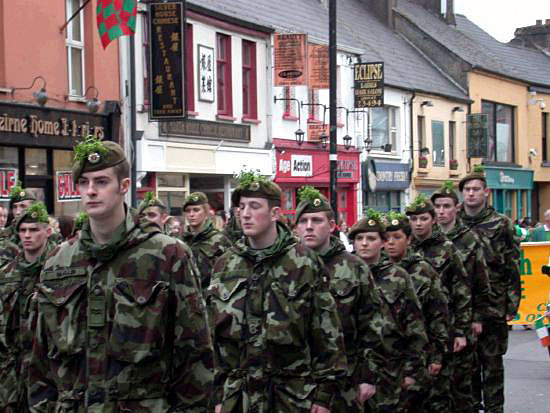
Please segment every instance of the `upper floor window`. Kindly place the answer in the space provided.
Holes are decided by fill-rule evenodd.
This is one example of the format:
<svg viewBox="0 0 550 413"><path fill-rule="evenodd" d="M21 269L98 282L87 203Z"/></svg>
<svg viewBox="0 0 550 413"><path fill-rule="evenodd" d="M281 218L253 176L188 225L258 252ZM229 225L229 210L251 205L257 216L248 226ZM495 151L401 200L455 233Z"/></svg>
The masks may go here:
<svg viewBox="0 0 550 413"><path fill-rule="evenodd" d="M84 73L84 36L83 17L84 13L82 9L71 21L68 25L66 29L67 64L68 70L68 82L69 96L80 97L84 95L85 80ZM66 0L66 19L69 19L82 5L82 0Z"/></svg>
<svg viewBox="0 0 550 413"><path fill-rule="evenodd" d="M444 133L444 122L432 120L432 158L434 166L444 166L445 162L445 156Z"/></svg>
<svg viewBox="0 0 550 413"><path fill-rule="evenodd" d="M307 106L308 108L308 121L323 121L319 114L320 112L319 107L320 109L319 102L319 90L315 89L308 89L308 103L311 105Z"/></svg>
<svg viewBox="0 0 550 413"><path fill-rule="evenodd" d="M488 160L502 162L514 162L514 107L487 101L482 101L482 113L488 114Z"/></svg>
<svg viewBox="0 0 550 413"><path fill-rule="evenodd" d="M232 86L231 53L231 37L224 34L217 33L217 54L216 58L217 80L217 99L218 115L233 116L232 99Z"/></svg>
<svg viewBox="0 0 550 413"><path fill-rule="evenodd" d="M456 128L456 122L454 121L449 121L449 159L452 160L456 160Z"/></svg>
<svg viewBox="0 0 550 413"><path fill-rule="evenodd" d="M398 117L397 107L385 106L383 107L370 109L370 134L372 141L372 147L375 149L381 149L382 146L391 145L392 150L396 150L397 132L397 115Z"/></svg>
<svg viewBox="0 0 550 413"><path fill-rule="evenodd" d="M541 127L542 131L542 161L544 162L548 162L548 126L549 128L548 121L548 113L543 112L542 115L542 123Z"/></svg>
<svg viewBox="0 0 550 413"><path fill-rule="evenodd" d="M256 43L246 40L242 40L242 65L243 111L243 117L250 119L257 119L257 90L256 67Z"/></svg>
<svg viewBox="0 0 550 413"><path fill-rule="evenodd" d="M295 98L295 87L285 86L283 90L284 92L284 98L287 100L284 100L284 108L283 119L293 120L297 120L297 106L297 102L291 99Z"/></svg>

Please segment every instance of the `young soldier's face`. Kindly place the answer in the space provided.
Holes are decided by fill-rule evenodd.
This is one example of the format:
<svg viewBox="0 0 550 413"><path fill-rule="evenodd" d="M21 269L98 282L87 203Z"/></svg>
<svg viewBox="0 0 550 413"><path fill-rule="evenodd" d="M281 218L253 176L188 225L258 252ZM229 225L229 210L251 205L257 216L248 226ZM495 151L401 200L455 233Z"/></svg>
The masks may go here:
<svg viewBox="0 0 550 413"><path fill-rule="evenodd" d="M353 242L354 248L358 256L364 260L368 262L369 261L378 260L382 248L384 243L380 233L376 232L365 232L356 234Z"/></svg>
<svg viewBox="0 0 550 413"><path fill-rule="evenodd" d="M452 198L439 197L434 200L434 205L436 216L436 220L438 224L448 225L452 223L456 218L457 211L457 207L454 202Z"/></svg>
<svg viewBox="0 0 550 413"><path fill-rule="evenodd" d="M390 258L399 260L404 257L408 247L410 239L405 233L402 229L394 231L386 231L385 235L386 237L384 244L384 249Z"/></svg>
<svg viewBox="0 0 550 413"><path fill-rule="evenodd" d="M302 242L308 247L314 249L318 249L326 246L329 242L331 234L335 226L335 220L329 220L326 212L315 212L313 213L305 213L301 215L295 229Z"/></svg>
<svg viewBox="0 0 550 413"><path fill-rule="evenodd" d="M189 224L191 228L200 228L209 215L208 210L206 204L202 205L190 205L186 206L184 212L187 223Z"/></svg>
<svg viewBox="0 0 550 413"><path fill-rule="evenodd" d="M434 219L429 212L409 216L412 230L414 236L420 239L424 239L431 235L434 221Z"/></svg>
<svg viewBox="0 0 550 413"><path fill-rule="evenodd" d="M83 205L90 218L97 219L110 217L113 211L124 202L124 197L128 190L130 180L127 177L119 182L118 178L113 167L101 170L83 173L79 179L78 183Z"/></svg>
<svg viewBox="0 0 550 413"><path fill-rule="evenodd" d="M463 201L466 206L472 208L477 208L483 206L486 202L489 194L489 190L486 187L483 181L478 179L475 179L468 181L464 184L462 193L464 199Z"/></svg>
<svg viewBox="0 0 550 413"><path fill-rule="evenodd" d="M148 221L155 224L161 228L162 228L164 224L164 220L166 217L166 213L165 213L158 207L148 207L150 208L146 208L144 212L144 216L146 219Z"/></svg>
<svg viewBox="0 0 550 413"><path fill-rule="evenodd" d="M25 200L13 204L12 207L12 213L14 217L16 217L20 215L27 208L31 205L33 201L31 200Z"/></svg>
<svg viewBox="0 0 550 413"><path fill-rule="evenodd" d="M48 224L38 223L24 223L19 224L18 234L21 241L24 251L29 253L33 253L41 249L46 243L48 238L51 233L51 229Z"/></svg>
<svg viewBox="0 0 550 413"><path fill-rule="evenodd" d="M267 199L251 197L241 197L239 205L240 212L241 226L244 234L249 237L255 237L260 236L268 231L269 229L277 220L279 213L279 207L270 207Z"/></svg>

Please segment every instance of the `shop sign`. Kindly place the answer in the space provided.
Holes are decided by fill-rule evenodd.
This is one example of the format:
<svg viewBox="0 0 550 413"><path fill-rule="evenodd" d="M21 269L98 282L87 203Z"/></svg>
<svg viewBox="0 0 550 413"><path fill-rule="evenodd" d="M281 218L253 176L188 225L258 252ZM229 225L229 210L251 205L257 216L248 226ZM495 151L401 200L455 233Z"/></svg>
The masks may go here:
<svg viewBox="0 0 550 413"><path fill-rule="evenodd" d="M149 24L150 32L150 60L149 83L151 100L150 105L150 120L175 119L185 118L184 81L184 57L183 50L185 43L183 27L185 27L183 2L175 1L164 3L150 3Z"/></svg>
<svg viewBox="0 0 550 413"><path fill-rule="evenodd" d="M308 177L312 176L313 164L313 157L310 155L291 155L291 176L296 177Z"/></svg>
<svg viewBox="0 0 550 413"><path fill-rule="evenodd" d="M274 86L294 86L306 84L307 62L306 58L307 38L307 34L274 34L274 41L275 78Z"/></svg>
<svg viewBox="0 0 550 413"><path fill-rule="evenodd" d="M329 89L329 49L327 45L320 45L308 44L308 87L311 89Z"/></svg>
<svg viewBox="0 0 550 413"><path fill-rule="evenodd" d="M327 138L326 144L328 144L330 129L328 124L319 123L319 124L314 123L310 123L308 126L308 132L307 136L309 141L316 142L321 142L320 136L324 134Z"/></svg>
<svg viewBox="0 0 550 413"><path fill-rule="evenodd" d="M357 108L382 107L384 104L384 62L373 62L371 63L359 63L354 65L354 107Z"/></svg>
<svg viewBox="0 0 550 413"><path fill-rule="evenodd" d="M187 119L180 121L168 121L160 123L160 135L163 136L201 137L212 138L216 139L249 142L250 140L250 125L246 124L232 124L224 122L220 122L192 119Z"/></svg>
<svg viewBox="0 0 550 413"><path fill-rule="evenodd" d="M9 196L11 188L16 185L17 177L17 169L11 168L2 168L0 171L0 200L10 200Z"/></svg>
<svg viewBox="0 0 550 413"><path fill-rule="evenodd" d="M520 189L531 190L533 189L533 176L534 172L533 170L525 169L499 168L486 166L485 171L488 188L493 189L512 189L516 190Z"/></svg>
<svg viewBox="0 0 550 413"><path fill-rule="evenodd" d="M502 184L514 184L515 182L514 178L508 175L507 175L502 171L500 171L499 174L499 182Z"/></svg>
<svg viewBox="0 0 550 413"><path fill-rule="evenodd" d="M374 164L370 171L367 171L368 167L367 163L364 164L363 174L368 174L368 178L363 180L372 183L370 190L383 191L398 191L407 189L409 186L409 165L406 163L384 162L371 160ZM373 182L375 177L376 182Z"/></svg>
<svg viewBox="0 0 550 413"><path fill-rule="evenodd" d="M467 154L468 158L476 157L485 158L488 156L488 114L479 113L467 115Z"/></svg>
<svg viewBox="0 0 550 413"><path fill-rule="evenodd" d="M72 173L71 171L56 171L56 186L57 200L58 202L79 201L81 200L81 196L78 188L75 184Z"/></svg>
<svg viewBox="0 0 550 413"><path fill-rule="evenodd" d="M356 161L355 159L342 159L337 161L337 179L340 179L345 178L349 179L353 178L353 173L355 169L356 171L357 166Z"/></svg>

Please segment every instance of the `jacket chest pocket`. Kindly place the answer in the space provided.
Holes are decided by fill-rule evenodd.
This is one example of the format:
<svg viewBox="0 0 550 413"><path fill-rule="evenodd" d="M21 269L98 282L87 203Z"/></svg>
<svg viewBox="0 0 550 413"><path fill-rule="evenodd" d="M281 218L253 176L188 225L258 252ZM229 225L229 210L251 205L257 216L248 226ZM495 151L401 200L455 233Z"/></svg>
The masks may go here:
<svg viewBox="0 0 550 413"><path fill-rule="evenodd" d="M208 287L206 300L207 304L208 318L210 324L211 330L215 337L229 339L241 339L243 335L245 314L246 309L247 283L247 279L237 279L233 281L215 282Z"/></svg>
<svg viewBox="0 0 550 413"><path fill-rule="evenodd" d="M345 280L332 280L330 290L336 302L338 309L338 313L344 324L346 323L348 317L351 317L356 299L358 284L352 281L343 279Z"/></svg>
<svg viewBox="0 0 550 413"><path fill-rule="evenodd" d="M114 309L112 329L109 339L109 346L108 351L110 355L119 360L135 363L139 362L150 356L158 357L165 344L166 334L166 328L168 324L170 292L168 283L164 281L126 279L116 281L113 290L113 301Z"/></svg>
<svg viewBox="0 0 550 413"><path fill-rule="evenodd" d="M43 283L39 285L39 309L49 338L48 347L48 357L56 359L66 355L74 355L84 352L85 344L86 323L87 281L86 277L78 276L73 276L65 278L54 278L52 279L44 279ZM86 270L82 270L83 275Z"/></svg>
<svg viewBox="0 0 550 413"><path fill-rule="evenodd" d="M19 307L18 309L19 298L21 294L21 283L17 280L6 282L4 279L0 284L0 349L7 351L15 344L15 336L19 327Z"/></svg>
<svg viewBox="0 0 550 413"><path fill-rule="evenodd" d="M305 346L306 334L306 327L310 322L310 307L312 291L310 284L303 284L301 285L282 283L275 281L271 283L267 298L266 331L266 338L269 343L279 345L288 345L302 348Z"/></svg>

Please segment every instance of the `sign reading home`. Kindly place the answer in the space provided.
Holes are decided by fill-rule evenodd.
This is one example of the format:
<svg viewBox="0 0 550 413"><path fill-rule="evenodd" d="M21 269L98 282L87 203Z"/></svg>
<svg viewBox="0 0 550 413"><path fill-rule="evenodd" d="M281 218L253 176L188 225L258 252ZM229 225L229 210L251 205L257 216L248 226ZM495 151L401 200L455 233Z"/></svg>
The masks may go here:
<svg viewBox="0 0 550 413"><path fill-rule="evenodd" d="M150 70L149 74L150 94L150 120L181 119L185 117L184 83L184 36L183 29L184 25L183 2L168 2L166 3L151 3L149 16L150 38Z"/></svg>
<svg viewBox="0 0 550 413"><path fill-rule="evenodd" d="M291 176L296 177L308 177L312 176L313 163L313 159L311 155L291 155Z"/></svg>
<svg viewBox="0 0 550 413"><path fill-rule="evenodd" d="M73 178L72 171L56 171L56 184L57 202L80 201L81 197L78 187L76 186Z"/></svg>
<svg viewBox="0 0 550 413"><path fill-rule="evenodd" d="M488 114L479 113L467 115L467 154L468 158L476 157L485 158L488 156Z"/></svg>
<svg viewBox="0 0 550 413"><path fill-rule="evenodd" d="M17 178L17 169L13 168L2 168L0 171L0 200L10 200L9 196L11 188L16 184Z"/></svg>
<svg viewBox="0 0 550 413"><path fill-rule="evenodd" d="M354 108L363 108L382 107L384 104L384 66L383 62L375 62L371 63L359 63L354 65Z"/></svg>

